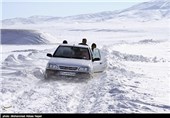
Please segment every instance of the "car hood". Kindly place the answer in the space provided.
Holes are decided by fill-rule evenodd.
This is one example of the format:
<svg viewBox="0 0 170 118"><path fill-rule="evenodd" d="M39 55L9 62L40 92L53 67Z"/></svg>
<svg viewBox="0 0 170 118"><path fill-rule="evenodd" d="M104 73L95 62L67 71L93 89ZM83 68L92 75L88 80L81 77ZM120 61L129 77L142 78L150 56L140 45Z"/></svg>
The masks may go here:
<svg viewBox="0 0 170 118"><path fill-rule="evenodd" d="M75 66L87 66L91 67L92 65L92 61L90 60L85 60L81 59L83 60L79 59L74 59L60 58L56 58L52 57L49 61L48 63L56 64L60 65Z"/></svg>

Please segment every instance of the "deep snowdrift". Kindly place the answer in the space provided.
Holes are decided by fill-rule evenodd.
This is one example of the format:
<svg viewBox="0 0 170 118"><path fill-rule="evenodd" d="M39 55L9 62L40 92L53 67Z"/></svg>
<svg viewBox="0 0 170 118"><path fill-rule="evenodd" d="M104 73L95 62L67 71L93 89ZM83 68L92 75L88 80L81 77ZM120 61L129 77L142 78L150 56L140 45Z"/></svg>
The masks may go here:
<svg viewBox="0 0 170 118"><path fill-rule="evenodd" d="M47 44L52 43L52 42L49 41L54 40L53 43L55 41L57 42L55 38L51 36L41 32L35 31L37 30L33 30L17 29L1 29L1 44L15 44L19 45L23 44L21 45L26 44L24 45L33 44Z"/></svg>
<svg viewBox="0 0 170 118"><path fill-rule="evenodd" d="M35 50L30 50L30 46L25 46L25 49L19 50L19 46L12 46L12 49L6 50L7 56L2 63L2 76L0 80L2 86L0 93L2 97L0 98L1 102L1 113L7 112L18 113L159 113L170 113L169 90L169 82L168 65L170 61L168 57L170 51L168 46L169 42L149 43L144 44L139 42L140 43L128 44L119 44L103 46L101 49L102 53L106 60L107 65L107 69L102 73L95 74L93 78L86 80L82 78L77 78L73 79L69 78L45 81L43 76L45 67L49 59L46 55L48 53L52 53L56 49L56 45L46 45L46 49L42 49L38 45ZM122 53L123 48L126 52ZM144 50L140 52L143 48L148 50ZM133 46L136 50L134 52Z"/></svg>

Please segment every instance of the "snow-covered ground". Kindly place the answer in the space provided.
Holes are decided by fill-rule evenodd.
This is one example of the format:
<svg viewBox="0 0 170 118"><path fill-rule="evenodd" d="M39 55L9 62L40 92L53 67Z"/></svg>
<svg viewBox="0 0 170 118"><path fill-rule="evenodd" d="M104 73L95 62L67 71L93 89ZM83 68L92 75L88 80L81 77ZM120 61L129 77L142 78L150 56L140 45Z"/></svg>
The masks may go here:
<svg viewBox="0 0 170 118"><path fill-rule="evenodd" d="M11 46L3 45L1 49L5 49L1 56L6 55L2 61L2 69L1 70L2 76L0 80L1 82L1 113L11 112L14 113L86 113L152 113L166 113L170 112L170 82L169 78L170 74L170 67L169 69L170 60L168 57L170 54L169 42L147 42L149 43L120 44L103 46L101 49L103 50L103 54L107 61L107 68L105 72L94 75L94 78L86 80L81 78L73 79L68 78L57 80L44 80L43 75L46 64L49 58L45 54L49 52L52 53L58 45L45 45L47 46L40 45L35 47L25 46L23 50L22 46Z"/></svg>
<svg viewBox="0 0 170 118"><path fill-rule="evenodd" d="M139 6L140 8L139 14L137 12L136 7L131 7L134 9L128 9L127 12L121 12L117 17L97 22L80 22L70 21L66 17L64 22L56 21L46 23L42 22L33 24L24 24L4 25L3 29L24 29L28 31L36 30L45 36L44 38L51 41L51 36L57 38L52 40L56 44L26 45L1 45L0 49L1 61L0 96L0 112L3 113L81 113L170 113L170 54L170 30L168 12L166 18L162 17L158 19L152 19L148 17L144 20L140 20L140 17L130 19L119 17L118 16L126 13L134 16L145 12L150 13L146 11L142 11L142 5L146 7L146 3ZM96 43L98 48L102 50L102 56L106 59L107 67L103 73L95 73L93 77L89 79L77 78L73 79L69 78L54 80L45 80L43 75L47 63L50 58L45 55L48 53L53 53L59 44L65 39L72 44L76 44L80 42L83 37L87 38L89 46L94 42ZM147 8L157 8L157 5L152 4ZM165 5L170 3L165 0L165 4L160 8L166 8ZM8 20L7 24L12 24L10 20ZM135 13L129 11L135 9ZM155 17L159 14L151 14ZM38 40L40 39L35 37L34 41ZM28 37L26 41L30 41Z"/></svg>

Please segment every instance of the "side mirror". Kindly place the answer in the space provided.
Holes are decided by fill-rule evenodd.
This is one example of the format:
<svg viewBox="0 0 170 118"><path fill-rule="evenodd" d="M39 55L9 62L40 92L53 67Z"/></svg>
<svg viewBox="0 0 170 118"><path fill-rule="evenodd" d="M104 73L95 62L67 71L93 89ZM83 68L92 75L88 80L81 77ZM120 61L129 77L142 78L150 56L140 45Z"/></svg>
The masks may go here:
<svg viewBox="0 0 170 118"><path fill-rule="evenodd" d="M52 57L52 54L48 53L47 54L48 57Z"/></svg>
<svg viewBox="0 0 170 118"><path fill-rule="evenodd" d="M100 61L100 58L96 58L92 59L92 62L96 61Z"/></svg>

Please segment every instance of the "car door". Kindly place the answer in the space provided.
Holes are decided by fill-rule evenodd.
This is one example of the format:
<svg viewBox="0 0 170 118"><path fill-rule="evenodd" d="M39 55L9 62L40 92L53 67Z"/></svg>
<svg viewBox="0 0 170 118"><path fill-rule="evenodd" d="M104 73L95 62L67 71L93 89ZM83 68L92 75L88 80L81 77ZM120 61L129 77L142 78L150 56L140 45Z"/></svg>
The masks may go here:
<svg viewBox="0 0 170 118"><path fill-rule="evenodd" d="M106 65L106 61L104 61L101 54L99 49L94 49L96 50L92 52L93 58L93 69L94 73L102 72L105 70L107 63Z"/></svg>

